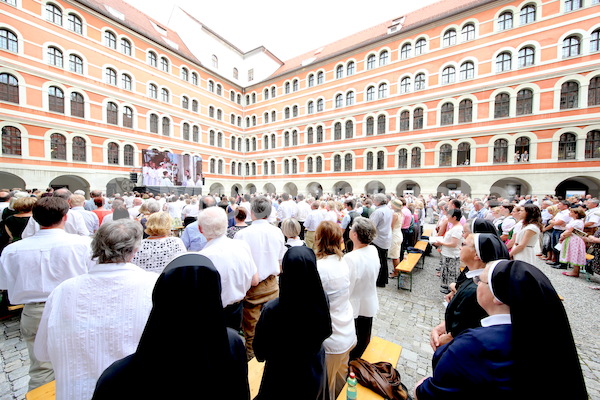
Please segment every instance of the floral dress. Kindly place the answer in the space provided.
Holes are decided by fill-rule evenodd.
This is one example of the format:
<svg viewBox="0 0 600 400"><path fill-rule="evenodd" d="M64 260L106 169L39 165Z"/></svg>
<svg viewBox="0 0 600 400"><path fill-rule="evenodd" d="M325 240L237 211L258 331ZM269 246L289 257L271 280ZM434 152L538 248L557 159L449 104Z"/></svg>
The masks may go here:
<svg viewBox="0 0 600 400"><path fill-rule="evenodd" d="M573 266L585 267L586 263L586 248L585 243L582 238L573 233L568 237L563 240L559 259L560 263L564 263ZM573 219L566 226L567 229L572 227L576 229L583 230L583 226L584 224L583 219Z"/></svg>
<svg viewBox="0 0 600 400"><path fill-rule="evenodd" d="M587 264L587 271L590 273L600 274L600 243L592 243L589 247L587 253L594 256L594 258L590 260ZM600 227L595 231L594 237L600 238Z"/></svg>

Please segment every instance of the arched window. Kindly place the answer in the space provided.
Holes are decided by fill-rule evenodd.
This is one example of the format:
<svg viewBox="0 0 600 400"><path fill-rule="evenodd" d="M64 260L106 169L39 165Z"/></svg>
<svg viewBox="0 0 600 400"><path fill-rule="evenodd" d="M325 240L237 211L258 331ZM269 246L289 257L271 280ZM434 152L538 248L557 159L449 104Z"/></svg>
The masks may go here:
<svg viewBox="0 0 600 400"><path fill-rule="evenodd" d="M220 96L222 95L222 86L221 84L217 84L216 87L216 94Z"/></svg>
<svg viewBox="0 0 600 400"><path fill-rule="evenodd" d="M463 42L469 41L475 39L475 25L471 23L467 23L469 24L464 25L461 30L461 38Z"/></svg>
<svg viewBox="0 0 600 400"><path fill-rule="evenodd" d="M132 47L131 43L128 39L124 38L121 38L120 43L121 53L125 54L123 55L131 56L132 54Z"/></svg>
<svg viewBox="0 0 600 400"><path fill-rule="evenodd" d="M317 99L317 112L321 112L324 111L324 101L323 99L319 99L318 101Z"/></svg>
<svg viewBox="0 0 600 400"><path fill-rule="evenodd" d="M511 29L513 26L513 16L512 12L508 11L501 13L500 15L497 22L498 30L504 30Z"/></svg>
<svg viewBox="0 0 600 400"><path fill-rule="evenodd" d="M368 152L366 156L366 169L370 171L373 170L374 164L374 157L372 152Z"/></svg>
<svg viewBox="0 0 600 400"><path fill-rule="evenodd" d="M372 117L368 117L366 121L366 136L370 136L374 135L374 118Z"/></svg>
<svg viewBox="0 0 600 400"><path fill-rule="evenodd" d="M334 156L333 165L334 163L334 172L340 172L341 170L341 156L338 154Z"/></svg>
<svg viewBox="0 0 600 400"><path fill-rule="evenodd" d="M442 84L447 84L454 83L456 79L456 71L454 67L450 66L445 68L444 68L442 72Z"/></svg>
<svg viewBox="0 0 600 400"><path fill-rule="evenodd" d="M346 94L346 106L349 106L354 105L355 99L355 93L352 91L351 91Z"/></svg>
<svg viewBox="0 0 600 400"><path fill-rule="evenodd" d="M290 172L290 162L287 158L286 160L285 158L283 167L284 169L284 174L289 174Z"/></svg>
<svg viewBox="0 0 600 400"><path fill-rule="evenodd" d="M15 127L9 126L3 126L2 129L2 155L22 155L21 142L21 133L19 129Z"/></svg>
<svg viewBox="0 0 600 400"><path fill-rule="evenodd" d="M413 113L413 129L423 129L424 123L424 112L422 108L416 108Z"/></svg>
<svg viewBox="0 0 600 400"><path fill-rule="evenodd" d="M381 52L379 56L379 66L383 66L387 65L389 58L389 54L387 50L385 50Z"/></svg>
<svg viewBox="0 0 600 400"><path fill-rule="evenodd" d="M55 5L51 3L47 3L46 6L46 20L50 22L54 23L58 25L62 25L62 12L60 8Z"/></svg>
<svg viewBox="0 0 600 400"><path fill-rule="evenodd" d="M590 37L590 52L596 52L600 50L600 29L595 29L597 30L593 31Z"/></svg>
<svg viewBox="0 0 600 400"><path fill-rule="evenodd" d="M324 139L323 131L323 127L322 126L318 126L317 128L316 137L316 142L318 143L322 143Z"/></svg>
<svg viewBox="0 0 600 400"><path fill-rule="evenodd" d="M571 109L579 107L578 96L579 98L579 86L578 82L574 81L569 81L562 84L561 88L560 103L560 109Z"/></svg>
<svg viewBox="0 0 600 400"><path fill-rule="evenodd" d="M215 172L216 174L216 160L214 159L210 159L209 166L209 172L214 174Z"/></svg>
<svg viewBox="0 0 600 400"><path fill-rule="evenodd" d="M355 72L355 64L353 61L349 61L346 68L346 75L349 76L353 75Z"/></svg>
<svg viewBox="0 0 600 400"><path fill-rule="evenodd" d="M377 154L377 169L379 170L383 170L385 167L385 155L384 151L378 151Z"/></svg>
<svg viewBox="0 0 600 400"><path fill-rule="evenodd" d="M470 153L471 149L470 144L466 142L461 142L463 143L459 143L457 151L457 165L470 165Z"/></svg>
<svg viewBox="0 0 600 400"><path fill-rule="evenodd" d="M276 136L277 135L273 134L271 136L271 148L276 148Z"/></svg>
<svg viewBox="0 0 600 400"><path fill-rule="evenodd" d="M323 84L324 82L324 73L321 71L317 73L317 84Z"/></svg>
<svg viewBox="0 0 600 400"><path fill-rule="evenodd" d="M558 160L576 160L576 145L577 141L576 139L576 135L572 133L565 133L560 136L559 142L558 155Z"/></svg>
<svg viewBox="0 0 600 400"><path fill-rule="evenodd" d="M274 175L276 174L276 166L275 161L271 161L271 174Z"/></svg>
<svg viewBox="0 0 600 400"><path fill-rule="evenodd" d="M454 122L454 104L450 102L447 102L443 104L441 108L440 123L442 126L447 125L452 125Z"/></svg>
<svg viewBox="0 0 600 400"><path fill-rule="evenodd" d="M234 160L231 164L231 175L235 175L236 174L236 170L237 164Z"/></svg>
<svg viewBox="0 0 600 400"><path fill-rule="evenodd" d="M334 125L334 140L341 140L342 136L342 127L340 122L336 122Z"/></svg>
<svg viewBox="0 0 600 400"><path fill-rule="evenodd" d="M218 57L216 55L212 55L212 64L213 68L218 68Z"/></svg>
<svg viewBox="0 0 600 400"><path fill-rule="evenodd" d="M379 115L377 119L377 133L378 135L387 133L386 132L386 116L384 115Z"/></svg>
<svg viewBox="0 0 600 400"><path fill-rule="evenodd" d="M420 40L419 38L415 44L415 55L420 55L425 53L427 45L426 39L422 38Z"/></svg>
<svg viewBox="0 0 600 400"><path fill-rule="evenodd" d="M151 66L156 68L158 64L158 58L155 52L151 51L149 51L147 56L148 58L148 64Z"/></svg>
<svg viewBox="0 0 600 400"><path fill-rule="evenodd" d="M315 79L314 74L310 74L307 79L308 81L307 87L313 87L315 83Z"/></svg>
<svg viewBox="0 0 600 400"><path fill-rule="evenodd" d="M132 145L128 144L124 146L124 165L129 166L133 166L134 164L134 149Z"/></svg>
<svg viewBox="0 0 600 400"><path fill-rule="evenodd" d="M287 130L285 133L284 131L284 147L289 147L290 145L290 134Z"/></svg>
<svg viewBox="0 0 600 400"><path fill-rule="evenodd" d="M299 112L297 104L296 106L295 104L292 108L292 116L295 117L293 118L298 117Z"/></svg>
<svg viewBox="0 0 600 400"><path fill-rule="evenodd" d="M187 110L189 107L189 98L186 96L182 96L182 101L181 99L182 104L182 108Z"/></svg>
<svg viewBox="0 0 600 400"><path fill-rule="evenodd" d="M150 128L150 132L153 133L158 133L158 123L159 119L158 115L154 114L150 114L150 124L149 122Z"/></svg>
<svg viewBox="0 0 600 400"><path fill-rule="evenodd" d="M588 89L588 106L599 105L600 105L600 76L593 77L590 81ZM1 82L1 77L0 80Z"/></svg>
<svg viewBox="0 0 600 400"><path fill-rule="evenodd" d="M109 31L105 31L104 36L104 44L108 47L112 49L116 50L117 46L117 41L116 36L113 32Z"/></svg>
<svg viewBox="0 0 600 400"><path fill-rule="evenodd" d="M85 162L86 160L86 140L79 136L75 136L73 139L72 144L72 153L73 161Z"/></svg>
<svg viewBox="0 0 600 400"><path fill-rule="evenodd" d="M535 63L535 52L534 48L530 46L526 46L519 50L518 55L518 62L519 68L533 66Z"/></svg>
<svg viewBox="0 0 600 400"><path fill-rule="evenodd" d="M213 106L209 106L209 116L210 118L214 118L215 116L215 108ZM246 125L248 128L249 124L249 120L247 117L247 123Z"/></svg>
<svg viewBox="0 0 600 400"><path fill-rule="evenodd" d="M338 65L336 68L336 79L340 79L343 78L344 74L344 66L342 65Z"/></svg>
<svg viewBox="0 0 600 400"><path fill-rule="evenodd" d="M412 47L410 43L405 43L401 48L400 55L400 59L402 59L402 60L410 58L411 56Z"/></svg>
<svg viewBox="0 0 600 400"><path fill-rule="evenodd" d="M533 4L528 4L521 9L520 14L520 24L523 25L535 22L536 18L536 6Z"/></svg>
<svg viewBox="0 0 600 400"><path fill-rule="evenodd" d="M400 86L400 92L401 94L408 93L411 91L411 81L410 77L405 77L401 79Z"/></svg>
<svg viewBox="0 0 600 400"><path fill-rule="evenodd" d="M313 158L311 157L310 156L307 160L307 173L313 173Z"/></svg>
<svg viewBox="0 0 600 400"><path fill-rule="evenodd" d="M292 144L293 146L297 146L298 144L298 133L295 129L292 133Z"/></svg>
<svg viewBox="0 0 600 400"><path fill-rule="evenodd" d="M183 140L189 140L190 136L190 127L188 123L184 123L182 128L182 132ZM236 142L232 141L232 145L233 144ZM234 148L231 150L235 150Z"/></svg>
<svg viewBox="0 0 600 400"><path fill-rule="evenodd" d="M508 52L501 52L496 58L496 72L503 72L510 71L512 67L512 55Z"/></svg>
<svg viewBox="0 0 600 400"><path fill-rule="evenodd" d="M352 154L348 153L344 156L344 171L347 172L352 171L353 169L353 159Z"/></svg>
<svg viewBox="0 0 600 400"><path fill-rule="evenodd" d="M529 89L521 89L517 94L516 115L528 115L533 113L533 91Z"/></svg>
<svg viewBox="0 0 600 400"><path fill-rule="evenodd" d="M400 149L398 152L398 168L401 169L406 169L408 166L408 153L406 149Z"/></svg>
<svg viewBox="0 0 600 400"><path fill-rule="evenodd" d="M415 90L421 90L425 89L426 85L425 75L424 73L420 73L415 76L414 89Z"/></svg>
<svg viewBox="0 0 600 400"><path fill-rule="evenodd" d="M197 86L198 85L199 77L198 79L198 74L196 72L192 72L191 77L192 75L192 84Z"/></svg>
<svg viewBox="0 0 600 400"><path fill-rule="evenodd" d="M47 50L48 64L59 68L63 68L63 55L62 51L55 47L50 46Z"/></svg>
<svg viewBox="0 0 600 400"><path fill-rule="evenodd" d="M338 108L342 107L343 105L343 95L341 94L337 94L335 98L335 107Z"/></svg>
<svg viewBox="0 0 600 400"><path fill-rule="evenodd" d="M54 86L50 86L48 90L49 107L49 111L60 113L64 113L64 92L59 88Z"/></svg>
<svg viewBox="0 0 600 400"><path fill-rule="evenodd" d="M368 56L367 61L367 69L369 70L375 68L376 58L376 56L372 54Z"/></svg>
<svg viewBox="0 0 600 400"><path fill-rule="evenodd" d="M307 131L307 144L312 144L314 139L313 140L314 134L314 130L311 126Z"/></svg>
<svg viewBox="0 0 600 400"><path fill-rule="evenodd" d="M277 88L274 86L272 87L271 88L271 97L274 98L276 97L276 92Z"/></svg>
<svg viewBox="0 0 600 400"><path fill-rule="evenodd" d="M505 139L498 139L494 142L493 155L493 163L495 164L502 163L506 163L508 160L508 141Z"/></svg>
<svg viewBox="0 0 600 400"><path fill-rule="evenodd" d="M516 162L516 155L519 154L519 160L517 161L524 162L528 162L529 160L530 148L530 142L529 138L525 137L519 137L515 142L515 158Z"/></svg>
<svg viewBox="0 0 600 400"><path fill-rule="evenodd" d="M182 67L181 70L181 79L185 81L188 81L189 79L189 71L186 67ZM233 100L234 93L232 90L232 102Z"/></svg>
<svg viewBox="0 0 600 400"><path fill-rule="evenodd" d="M582 6L582 0L565 0L565 11L567 12L576 10L581 8Z"/></svg>
<svg viewBox="0 0 600 400"><path fill-rule="evenodd" d="M575 36L570 36L563 40L563 48L562 46L563 54L563 58L565 58L580 55L581 49L581 41L579 37Z"/></svg>
<svg viewBox="0 0 600 400"><path fill-rule="evenodd" d="M497 95L496 94L495 99L494 118L498 118L509 117L510 103L510 97L508 93L501 93Z"/></svg>
<svg viewBox="0 0 600 400"><path fill-rule="evenodd" d="M353 121L349 120L345 122L345 138L348 139L353 138L353 132L354 128Z"/></svg>
<svg viewBox="0 0 600 400"><path fill-rule="evenodd" d="M194 112L198 112L199 108L199 104L197 100L193 99L195 100L192 100L192 111Z"/></svg>
<svg viewBox="0 0 600 400"><path fill-rule="evenodd" d="M0 101L12 102L18 104L19 102L19 88L18 81L13 75L6 73L0 73Z"/></svg>
<svg viewBox="0 0 600 400"><path fill-rule="evenodd" d="M460 65L460 80L462 81L475 78L474 77L475 71L474 63L469 61L467 61Z"/></svg>
<svg viewBox="0 0 600 400"><path fill-rule="evenodd" d="M209 136L209 145L214 146L215 146L216 140L215 131L211 130L210 129Z"/></svg>
<svg viewBox="0 0 600 400"><path fill-rule="evenodd" d="M81 94L76 92L72 92L70 98L70 102L71 116L75 117L84 118L85 114L84 108L85 104L84 98Z"/></svg>
<svg viewBox="0 0 600 400"><path fill-rule="evenodd" d="M108 85L116 86L117 84L117 73L114 69L110 68L106 68L105 75L105 83L110 84Z"/></svg>
<svg viewBox="0 0 600 400"><path fill-rule="evenodd" d="M76 33L81 35L83 32L83 24L81 19L76 15L72 13L68 15L68 29Z"/></svg>
<svg viewBox="0 0 600 400"><path fill-rule="evenodd" d="M440 147L439 158L439 165L440 167L444 167L451 166L452 164L452 148L450 144L445 144Z"/></svg>
<svg viewBox="0 0 600 400"><path fill-rule="evenodd" d="M158 95L158 89L156 85L154 84L149 84L148 89L148 93L149 97L153 99L157 99Z"/></svg>
<svg viewBox="0 0 600 400"><path fill-rule="evenodd" d="M456 44L456 40L457 34L455 29L448 29L443 35L443 46L446 47Z"/></svg>
<svg viewBox="0 0 600 400"><path fill-rule="evenodd" d="M257 140L254 136L252 139L252 151L257 151Z"/></svg>
<svg viewBox="0 0 600 400"><path fill-rule="evenodd" d="M218 159L218 172L219 174L223 174L224 165L224 161L220 159L219 161Z"/></svg>
<svg viewBox="0 0 600 400"><path fill-rule="evenodd" d="M18 40L16 35L12 31L5 29L0 29L0 49L9 51L17 53L18 51Z"/></svg>
<svg viewBox="0 0 600 400"><path fill-rule="evenodd" d="M400 123L399 130L402 131L408 131L410 127L410 112L405 110L400 113Z"/></svg>
<svg viewBox="0 0 600 400"><path fill-rule="evenodd" d="M593 130L588 132L586 137L585 148L585 159L592 159L600 158L600 130Z"/></svg>
<svg viewBox="0 0 600 400"><path fill-rule="evenodd" d="M122 74L121 83L122 81L122 87L124 90L128 90L131 91L132 89L132 79L130 75L126 74Z"/></svg>
<svg viewBox="0 0 600 400"><path fill-rule="evenodd" d="M66 160L66 138L63 134L55 133L50 136L51 146L51 159L56 160Z"/></svg>
<svg viewBox="0 0 600 400"><path fill-rule="evenodd" d="M367 95L367 101L371 101L375 100L375 87L373 86L369 86L366 93Z"/></svg>
<svg viewBox="0 0 600 400"><path fill-rule="evenodd" d="M323 169L323 160L321 156L318 156L316 159L316 171L317 173L321 173Z"/></svg>
<svg viewBox="0 0 600 400"><path fill-rule="evenodd" d="M117 125L118 123L118 105L113 102L108 102L106 106L106 116L107 122L108 124Z"/></svg>
<svg viewBox="0 0 600 400"><path fill-rule="evenodd" d="M313 114L314 112L314 103L313 101L309 101L307 105L307 114ZM268 123L268 114L266 114L267 117L265 123Z"/></svg>
<svg viewBox="0 0 600 400"><path fill-rule="evenodd" d="M387 83L381 83L378 88L378 98L381 99L386 98L388 95L388 87Z"/></svg>
<svg viewBox="0 0 600 400"><path fill-rule="evenodd" d="M411 168L420 168L421 164L421 149L419 148L413 148L411 151Z"/></svg>
<svg viewBox="0 0 600 400"><path fill-rule="evenodd" d="M458 124L459 123L463 123L472 122L473 108L473 103L472 101L468 99L463 99L459 104Z"/></svg>
<svg viewBox="0 0 600 400"><path fill-rule="evenodd" d="M170 94L168 90L169 89L163 88L161 90L161 95L162 101L168 103L170 99Z"/></svg>

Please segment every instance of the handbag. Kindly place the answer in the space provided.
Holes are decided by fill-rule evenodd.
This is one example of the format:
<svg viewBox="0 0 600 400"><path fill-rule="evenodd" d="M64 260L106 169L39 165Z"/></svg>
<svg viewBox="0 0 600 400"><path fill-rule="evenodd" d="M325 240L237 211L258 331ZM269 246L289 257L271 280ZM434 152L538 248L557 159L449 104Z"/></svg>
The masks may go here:
<svg viewBox="0 0 600 400"><path fill-rule="evenodd" d="M355 373L357 381L363 386L370 389L386 399L395 400L412 400L407 388L401 381L400 373L388 362L383 362L371 363L361 358L352 360L349 364L350 371Z"/></svg>

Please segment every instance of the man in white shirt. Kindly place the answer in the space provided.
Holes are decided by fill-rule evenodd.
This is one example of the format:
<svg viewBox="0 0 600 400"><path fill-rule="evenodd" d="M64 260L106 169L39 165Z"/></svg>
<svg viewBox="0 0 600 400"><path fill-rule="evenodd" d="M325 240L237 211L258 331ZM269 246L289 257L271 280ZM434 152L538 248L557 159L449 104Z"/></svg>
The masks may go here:
<svg viewBox="0 0 600 400"><path fill-rule="evenodd" d="M567 224L571 221L570 212L570 203L566 200L562 200L557 204L559 211L554 218L550 220L550 224L551 224L554 230L552 232L552 247L555 254L555 260L559 260L560 251L554 247L559 241L560 236L565 230ZM557 261L555 262L547 262L552 268L559 269L567 269L567 264L562 264Z"/></svg>
<svg viewBox="0 0 600 400"><path fill-rule="evenodd" d="M24 304L20 324L21 333L27 345L30 359L29 377L29 391L55 379L52 364L37 359L33 348L45 304L52 290L65 280L87 272L91 254L89 237L80 236L65 232L65 225L69 209L68 203L60 197L43 197L35 203L32 210L32 217L41 228L32 236L13 243L5 248L0 258L0 289L6 289L12 304Z"/></svg>
<svg viewBox="0 0 600 400"><path fill-rule="evenodd" d="M375 239L372 243L377 249L380 261L380 270L377 282L377 287L385 287L388 282L389 276L387 256L387 253L392 243L392 233L391 224L394 211L387 205L387 196L382 193L378 193L373 197L373 202L376 207L375 211L370 215L369 219L374 223L377 230L377 235Z"/></svg>
<svg viewBox="0 0 600 400"><path fill-rule="evenodd" d="M282 202L277 210L277 220L280 226L282 221L288 218L296 218L298 211L298 207L296 203L291 199L288 193L282 193Z"/></svg>
<svg viewBox="0 0 600 400"><path fill-rule="evenodd" d="M64 400L91 399L96 383L103 371L114 362L135 352L152 307L152 291L159 275L145 270L131 263L132 258L141 244L142 228L138 222L127 219L119 219L100 227L92 242L92 255L94 262L89 268L89 272L67 280L54 289L50 295L40 323L34 350L38 359L51 362L56 376L56 398Z"/></svg>
<svg viewBox="0 0 600 400"><path fill-rule="evenodd" d="M315 232L318 226L324 219L325 214L321 210L319 200L314 200L311 205L311 210L308 215L305 221L304 228L305 226L305 242L308 247L314 250L314 244Z"/></svg>
<svg viewBox="0 0 600 400"><path fill-rule="evenodd" d="M251 210L251 206L250 202L251 198L250 194L245 194L243 195L243 199L240 203L239 206L244 208L246 211L246 218L245 223L249 225L252 223Z"/></svg>
<svg viewBox="0 0 600 400"><path fill-rule="evenodd" d="M599 200L596 198L591 198L586 201L587 208L584 226L586 232L593 235L600 224L600 215Z"/></svg>
<svg viewBox="0 0 600 400"><path fill-rule="evenodd" d="M251 209L252 225L237 232L233 239L245 241L249 245L253 260L258 270L258 279L259 283L247 292L243 302L243 328L248 359L254 358L253 341L255 330L262 308L266 302L278 297L279 291L278 283L276 277L281 273L281 262L286 250L283 234L280 229L269 223L267 219L271 213L272 207L271 202L267 197L260 196L252 199Z"/></svg>
<svg viewBox="0 0 600 400"><path fill-rule="evenodd" d="M221 276L221 283L222 289L221 294L225 315L226 325L239 332L242 328L242 301L251 287L258 285L258 271L247 243L243 241L231 239L226 236L228 222L226 212L220 207L210 207L198 215L198 226L200 231L208 241L199 253L210 259Z"/></svg>
<svg viewBox="0 0 600 400"><path fill-rule="evenodd" d="M168 171L164 170L162 174L162 178L160 182L160 186L172 187L173 185L173 184L169 176L169 175Z"/></svg>
<svg viewBox="0 0 600 400"><path fill-rule="evenodd" d="M300 224L301 228L301 231L299 236L302 241L305 237L305 230L304 223L307 217L311 210L311 206L305 199L303 194L299 194L296 196L297 202L297 207L298 209L296 218Z"/></svg>
<svg viewBox="0 0 600 400"><path fill-rule="evenodd" d="M71 209L72 211L80 214L83 218L90 235L92 235L96 232L99 227L99 221L98 217L95 212L85 210L83 206L85 201L85 197L83 195L73 194L70 199Z"/></svg>
<svg viewBox="0 0 600 400"><path fill-rule="evenodd" d="M141 197L134 197L132 207L127 210L132 218L136 218L139 214L139 210L141 206L143 203L143 201Z"/></svg>
<svg viewBox="0 0 600 400"><path fill-rule="evenodd" d="M67 233L71 233L83 236L89 236L90 234L84 219L80 214L69 209L64 229ZM31 237L41 228L34 218L30 218L22 234L22 238ZM59 197L67 201L70 207L70 200L72 193L66 187L53 191L53 197Z"/></svg>

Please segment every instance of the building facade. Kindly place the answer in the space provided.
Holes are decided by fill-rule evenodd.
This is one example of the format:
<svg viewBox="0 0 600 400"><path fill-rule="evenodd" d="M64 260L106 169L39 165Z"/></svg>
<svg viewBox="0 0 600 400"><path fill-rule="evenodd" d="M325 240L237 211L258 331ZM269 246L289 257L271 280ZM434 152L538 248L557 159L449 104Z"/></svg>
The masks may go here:
<svg viewBox="0 0 600 400"><path fill-rule="evenodd" d="M404 192L428 194L460 191L476 197L490 192L501 196L585 193L600 196L600 0L523 1L445 0L283 62L263 47L244 53L182 10L176 7L168 24L160 24L124 2L1 0L0 7L0 127L2 131L0 186L35 188L68 185L70 189L132 190L131 172L141 179L149 150L177 155L179 174L186 170L203 173L210 193L285 192L293 194Z"/></svg>

